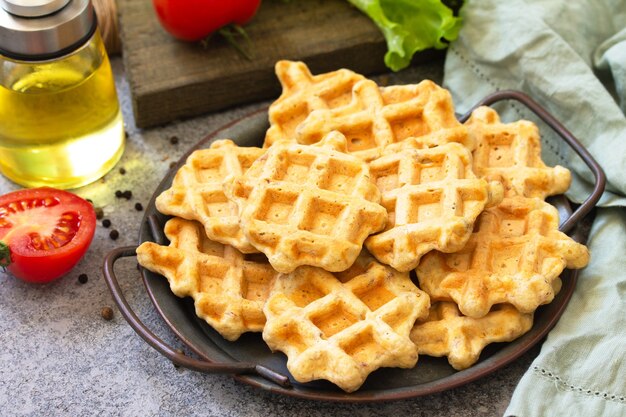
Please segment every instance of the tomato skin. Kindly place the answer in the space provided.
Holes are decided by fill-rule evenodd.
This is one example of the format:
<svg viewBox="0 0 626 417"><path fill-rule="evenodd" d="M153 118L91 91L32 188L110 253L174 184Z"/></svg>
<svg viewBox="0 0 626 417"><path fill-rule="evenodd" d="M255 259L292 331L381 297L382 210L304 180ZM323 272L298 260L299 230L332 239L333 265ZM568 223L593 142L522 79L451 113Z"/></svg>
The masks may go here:
<svg viewBox="0 0 626 417"><path fill-rule="evenodd" d="M172 35L180 40L191 41L197 41L205 38L222 27L232 23L243 25L249 22L256 13L262 0L153 0L153 5L162 26Z"/></svg>
<svg viewBox="0 0 626 417"><path fill-rule="evenodd" d="M74 267L87 251L95 233L96 217L93 205L72 193L47 187L16 191L0 196L0 241L9 246L11 263L7 268L14 276L28 282L37 283L46 283L65 275ZM55 222L63 227L70 229L69 240L59 247L45 248L37 248L33 245L31 235L46 229L46 225ZM34 206L34 200L40 202L45 200L51 202L49 205ZM17 215L9 212L16 207L20 208ZM70 217L71 221L62 221L61 216Z"/></svg>

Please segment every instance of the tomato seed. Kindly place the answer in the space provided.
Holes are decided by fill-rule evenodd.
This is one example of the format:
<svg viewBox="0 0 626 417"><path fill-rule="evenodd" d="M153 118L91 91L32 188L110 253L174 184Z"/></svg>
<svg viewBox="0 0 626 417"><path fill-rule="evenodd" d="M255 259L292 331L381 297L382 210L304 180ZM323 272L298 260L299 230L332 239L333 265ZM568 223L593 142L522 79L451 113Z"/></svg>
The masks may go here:
<svg viewBox="0 0 626 417"><path fill-rule="evenodd" d="M88 282L88 278L87 274L83 273L79 275L78 278L79 283L84 284Z"/></svg>
<svg viewBox="0 0 626 417"><path fill-rule="evenodd" d="M114 315L113 309L109 307L103 307L101 311L101 314L102 318L108 321L112 320Z"/></svg>
<svg viewBox="0 0 626 417"><path fill-rule="evenodd" d="M114 229L109 233L109 237L113 240L117 240L119 236L119 232L115 229Z"/></svg>

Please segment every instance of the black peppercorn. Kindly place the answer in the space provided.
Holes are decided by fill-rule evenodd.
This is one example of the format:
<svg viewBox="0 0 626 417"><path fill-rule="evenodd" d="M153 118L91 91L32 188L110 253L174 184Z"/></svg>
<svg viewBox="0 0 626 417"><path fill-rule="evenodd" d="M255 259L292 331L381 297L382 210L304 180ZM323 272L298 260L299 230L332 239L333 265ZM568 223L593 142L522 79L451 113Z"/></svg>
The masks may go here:
<svg viewBox="0 0 626 417"><path fill-rule="evenodd" d="M128 200L130 200L132 197L132 192L129 190L127 190L122 193L122 197Z"/></svg>
<svg viewBox="0 0 626 417"><path fill-rule="evenodd" d="M114 315L113 309L109 307L103 307L101 311L101 314L102 318L108 321L112 320Z"/></svg>
<svg viewBox="0 0 626 417"><path fill-rule="evenodd" d="M143 209L143 205L141 203L137 202L135 205L135 209L138 211L142 211Z"/></svg>
<svg viewBox="0 0 626 417"><path fill-rule="evenodd" d="M119 172L121 175L125 175L126 173L126 172L125 168L121 167L119 170Z"/></svg>
<svg viewBox="0 0 626 417"><path fill-rule="evenodd" d="M172 136L171 138L170 136L170 140L169 138L171 144L174 145L178 144L179 140L180 139L176 136Z"/></svg>
<svg viewBox="0 0 626 417"><path fill-rule="evenodd" d="M87 274L83 273L79 275L78 278L79 283L84 284L88 282L88 278Z"/></svg>
<svg viewBox="0 0 626 417"><path fill-rule="evenodd" d="M115 191L115 195L117 198L121 198L123 195L122 191L121 190L117 190Z"/></svg>
<svg viewBox="0 0 626 417"><path fill-rule="evenodd" d="M109 228L111 225L111 221L109 219L106 219L102 220L102 226L106 228Z"/></svg>
<svg viewBox="0 0 626 417"><path fill-rule="evenodd" d="M103 209L99 207L95 207L97 208L94 208L96 214L96 218L99 220L103 218L104 212L103 214Z"/></svg>
<svg viewBox="0 0 626 417"><path fill-rule="evenodd" d="M119 232L115 229L114 229L110 231L109 236L112 240L117 240L119 236Z"/></svg>

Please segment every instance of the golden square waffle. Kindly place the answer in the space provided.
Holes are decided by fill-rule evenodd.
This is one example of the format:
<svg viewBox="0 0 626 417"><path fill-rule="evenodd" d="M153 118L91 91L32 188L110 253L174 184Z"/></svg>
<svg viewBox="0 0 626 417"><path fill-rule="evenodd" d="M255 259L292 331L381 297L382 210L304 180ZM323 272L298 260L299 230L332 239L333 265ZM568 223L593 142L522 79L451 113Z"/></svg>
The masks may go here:
<svg viewBox="0 0 626 417"><path fill-rule="evenodd" d="M261 332L265 323L263 307L277 273L265 260L247 260L242 253L230 246L208 240L200 223L172 217L165 225L165 234L171 242L169 246L163 246L150 242L144 242L137 250L138 261L144 267L167 278L173 293L179 297L193 297L197 316L203 319L226 339L234 342L243 332Z"/></svg>
<svg viewBox="0 0 626 417"><path fill-rule="evenodd" d="M501 123L498 114L493 109L486 107L480 107L474 111L466 124L473 139L476 143L476 147L473 153L474 163L474 171L477 176L491 180L502 181L506 197L515 196L536 197L544 200L547 196L564 193L569 187L572 178L569 170L561 166L547 167L541 159L541 144L538 128L534 123L522 120L507 124Z"/></svg>
<svg viewBox="0 0 626 417"><path fill-rule="evenodd" d="M510 303L523 313L533 312L539 305L551 302L555 294L555 281L565 268L581 268L587 265L589 258L588 249L558 230L558 212L553 206L537 198L509 197L496 207L487 209L477 220L477 226L465 247L457 253L444 254L439 252L432 252L424 256L416 270L421 288L435 300L454 300L464 315L476 318L484 317L494 304Z"/></svg>
<svg viewBox="0 0 626 417"><path fill-rule="evenodd" d="M455 304L451 302L438 302L433 304L427 319L418 321L410 333L410 338L416 345L420 354L438 357L447 356L451 366L458 370L466 369L477 361L484 347L491 343L512 341L530 330L533 322L533 314L521 314L513 306L505 304L496 306L485 316L481 318L471 318L462 315Z"/></svg>
<svg viewBox="0 0 626 417"><path fill-rule="evenodd" d="M296 132L296 139L303 144L310 144L318 142L328 133L335 130L345 135L348 140L348 152L368 161L378 157L386 146L411 138L423 138L424 143L432 146L450 142L468 142L466 128L459 123L455 117L452 101L449 92L428 80L423 81L418 84L380 88L372 80L362 80L355 84L352 91L352 101L347 105L332 109L313 111L299 126Z"/></svg>
<svg viewBox="0 0 626 417"><path fill-rule="evenodd" d="M380 194L375 184L371 181L367 164L358 158L342 152L346 146L345 137L334 131L316 146L306 146L291 142L276 142L245 174L225 184L225 190L228 198L236 202L239 208L241 226L248 241L267 256L273 267L280 272L288 273L301 265L318 266L332 272L345 270L353 263L361 251L363 242L367 236L382 229L387 217L386 210L379 204Z"/></svg>
<svg viewBox="0 0 626 417"><path fill-rule="evenodd" d="M314 110L323 109L331 109L347 105L351 100L353 84L365 77L346 69L342 69L314 76L303 62L279 61L275 66L275 71L283 89L281 96L270 106L269 111L270 128L266 133L264 148L268 147L278 140L296 141L296 130L300 123Z"/></svg>
<svg viewBox="0 0 626 417"><path fill-rule="evenodd" d="M367 249L380 261L400 271L408 271L415 268L424 254L434 249L444 252L453 252L461 249L470 237L475 220L485 207L499 203L502 198L502 186L498 182L490 183L474 176L471 166L472 162L471 153L463 146L457 143L450 143L436 147L423 149L408 149L376 159L370 163L371 176L382 193L381 203L388 211L388 220L384 231L369 237L365 242Z"/></svg>
<svg viewBox="0 0 626 417"><path fill-rule="evenodd" d="M156 200L156 207L161 213L179 217L190 220L196 220L204 225L207 236L211 239L221 243L230 245L245 253L259 252L250 245L240 229L236 205L228 200L224 194L222 183L227 175L242 175L265 151L259 148L249 147L239 147L230 140L218 140L213 143L210 148L195 151L188 158L184 166L180 168L175 177L171 187L159 195Z"/></svg>
<svg viewBox="0 0 626 417"><path fill-rule="evenodd" d="M407 273L399 273L372 260L361 273L343 275L341 280L323 269L304 266L297 269L292 273L278 276L264 309L268 319L262 336L270 348L284 352L288 356L287 367L297 381L304 382L325 378L347 392L357 391L371 372L381 367L412 368L418 360L417 349L408 336L416 320L427 316L430 303L428 296L413 284Z"/></svg>

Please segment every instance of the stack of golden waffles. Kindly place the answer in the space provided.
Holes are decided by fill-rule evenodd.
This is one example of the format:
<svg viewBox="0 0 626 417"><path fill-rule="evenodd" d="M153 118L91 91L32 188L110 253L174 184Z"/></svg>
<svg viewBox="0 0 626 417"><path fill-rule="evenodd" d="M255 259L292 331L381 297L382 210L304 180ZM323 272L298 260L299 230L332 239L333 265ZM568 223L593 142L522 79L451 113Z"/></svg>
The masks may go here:
<svg viewBox="0 0 626 417"><path fill-rule="evenodd" d="M464 126L455 119L450 93L428 80L415 85L382 87L346 69L314 76L303 63L280 61L275 67L284 92L269 108L270 126L262 148L240 147L230 140L218 140L208 149L194 152L176 175L170 188L157 197L157 210L172 217L164 227L170 246L144 242L137 250L140 265L166 277L175 295L194 298L196 313L228 340L235 341L243 332L260 332L271 350L286 353L288 370L299 383L325 378L349 393L359 388L371 372L381 367L415 367L420 354L446 357L453 368L461 370L475 363L486 344L513 340L531 329L535 309L553 300L561 285L559 277L564 268L583 268L589 260L587 248L558 231L558 211L543 200L548 196L565 192L570 184L570 172L562 167L548 167L541 161L539 134L535 125L527 121L504 124L490 108L478 108Z"/></svg>

